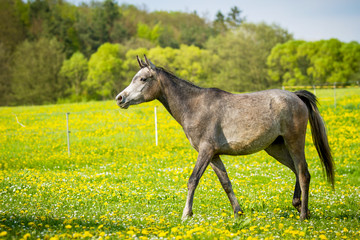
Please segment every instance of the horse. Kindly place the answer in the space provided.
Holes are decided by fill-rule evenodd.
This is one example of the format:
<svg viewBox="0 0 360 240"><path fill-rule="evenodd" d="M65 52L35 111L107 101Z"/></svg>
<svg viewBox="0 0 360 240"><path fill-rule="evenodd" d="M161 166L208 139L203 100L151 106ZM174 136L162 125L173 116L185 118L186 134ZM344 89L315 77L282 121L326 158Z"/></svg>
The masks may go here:
<svg viewBox="0 0 360 240"><path fill-rule="evenodd" d="M234 94L215 88L202 88L190 82L179 78L163 68L157 67L144 55L144 60L137 58L140 69L126 88L116 96L115 100L120 108L125 109L132 105L148 102L156 99L161 102L174 119L181 125L191 145L198 153L197 161L187 184L188 192L182 218L185 219L193 215L193 202L195 190L206 168L210 165L215 172L231 204L235 218L239 217L243 212L234 193L231 182L220 156L225 155L247 155L264 150L271 156L294 172L296 179L292 204L298 211L302 221L310 216L308 204L310 177L304 151L307 126L308 121L310 122L312 137L328 181L334 186L334 165L324 123L317 107L317 97L305 90L293 92L275 89L243 94Z"/></svg>

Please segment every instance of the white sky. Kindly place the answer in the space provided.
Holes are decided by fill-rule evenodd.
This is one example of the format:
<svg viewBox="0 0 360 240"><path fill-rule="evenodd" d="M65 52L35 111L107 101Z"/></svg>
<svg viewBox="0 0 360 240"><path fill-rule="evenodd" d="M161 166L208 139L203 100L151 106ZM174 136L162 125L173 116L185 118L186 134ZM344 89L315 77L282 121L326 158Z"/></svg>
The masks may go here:
<svg viewBox="0 0 360 240"><path fill-rule="evenodd" d="M360 0L271 0L205 0L153 0L149 1L143 0L116 0L119 5L125 3L134 5L152 11L158 10L191 12L195 11L201 16L213 20L216 14L219 10L225 15L229 12L231 7L236 6L242 11L242 17L246 16L247 21L256 23L263 21L270 24L275 23L286 29L294 35L295 39L300 39L312 41L324 39L336 38L345 42L355 41L360 42ZM86 2L90 2L90 0L68 0L73 3Z"/></svg>

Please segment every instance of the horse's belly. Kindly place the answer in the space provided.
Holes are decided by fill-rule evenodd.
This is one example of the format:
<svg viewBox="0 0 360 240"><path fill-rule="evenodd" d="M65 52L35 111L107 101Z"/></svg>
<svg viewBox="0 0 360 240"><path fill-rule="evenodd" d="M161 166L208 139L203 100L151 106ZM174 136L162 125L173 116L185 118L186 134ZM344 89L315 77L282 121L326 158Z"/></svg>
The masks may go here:
<svg viewBox="0 0 360 240"><path fill-rule="evenodd" d="M234 132L228 135L224 134L223 138L219 147L219 154L240 155L245 155L254 153L262 150L268 147L279 135L279 131L273 128L271 129L261 129L265 131L242 132L238 133Z"/></svg>
<svg viewBox="0 0 360 240"><path fill-rule="evenodd" d="M218 150L219 154L234 155L246 155L250 154L255 153L264 149L272 143L261 144L255 143L234 142L230 142L225 145L224 145Z"/></svg>

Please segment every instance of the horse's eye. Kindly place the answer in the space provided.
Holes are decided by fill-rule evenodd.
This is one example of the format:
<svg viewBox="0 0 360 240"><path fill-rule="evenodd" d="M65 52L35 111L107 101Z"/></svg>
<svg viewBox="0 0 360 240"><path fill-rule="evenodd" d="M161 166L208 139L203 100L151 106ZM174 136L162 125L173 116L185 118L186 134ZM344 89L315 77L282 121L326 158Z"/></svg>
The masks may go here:
<svg viewBox="0 0 360 240"><path fill-rule="evenodd" d="M144 82L148 79L143 77L139 80Z"/></svg>

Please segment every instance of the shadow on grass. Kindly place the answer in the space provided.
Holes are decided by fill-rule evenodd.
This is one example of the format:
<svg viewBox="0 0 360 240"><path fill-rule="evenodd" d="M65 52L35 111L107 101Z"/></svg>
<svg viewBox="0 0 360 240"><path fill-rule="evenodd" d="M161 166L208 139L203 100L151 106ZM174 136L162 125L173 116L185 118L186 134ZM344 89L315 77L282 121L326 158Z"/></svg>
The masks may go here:
<svg viewBox="0 0 360 240"><path fill-rule="evenodd" d="M92 232L95 235L97 230L99 234L104 229L111 232L117 232L122 231L127 228L119 218L118 221L106 221L106 223L100 221L96 219L83 219L75 218L71 219L63 217L59 218L55 218L50 216L40 216L42 217L27 215L15 215L5 214L0 221L0 227L1 231L7 231L7 237L12 237L19 238L27 233L31 233L31 235L35 237L39 237L43 236L47 234L70 234L88 231Z"/></svg>

